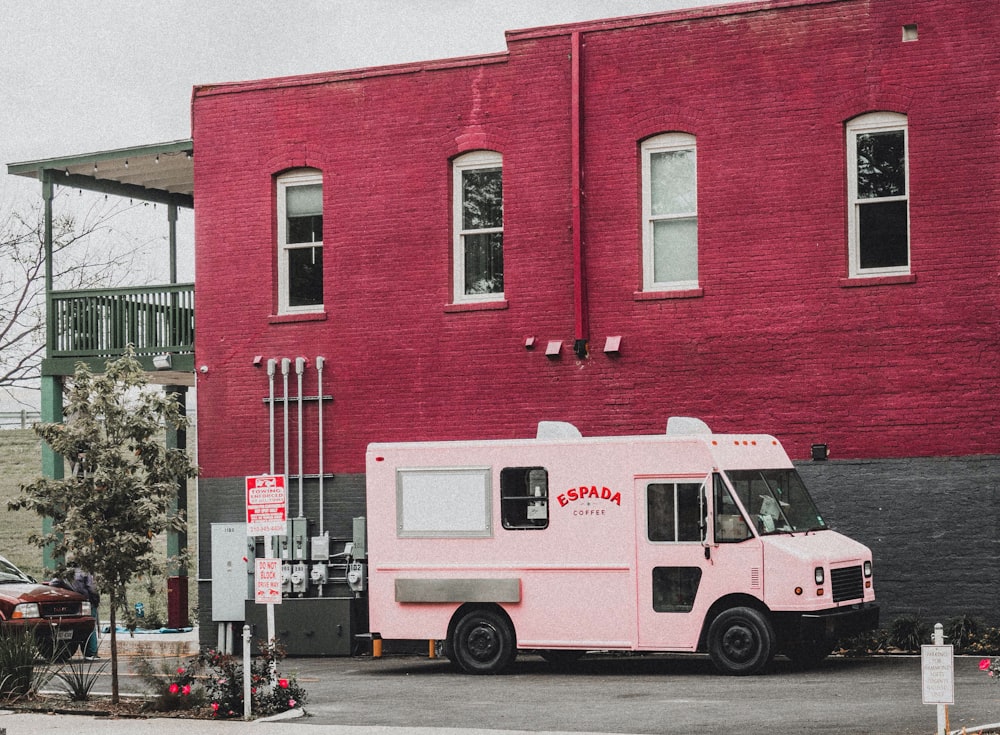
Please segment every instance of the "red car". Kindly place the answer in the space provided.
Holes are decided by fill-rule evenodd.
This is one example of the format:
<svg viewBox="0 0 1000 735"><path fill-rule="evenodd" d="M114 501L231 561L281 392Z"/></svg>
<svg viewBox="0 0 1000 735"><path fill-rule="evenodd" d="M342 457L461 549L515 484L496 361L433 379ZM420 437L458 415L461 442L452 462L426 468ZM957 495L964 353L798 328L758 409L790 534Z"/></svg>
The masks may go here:
<svg viewBox="0 0 1000 735"><path fill-rule="evenodd" d="M6 631L22 628L34 631L43 657L65 660L77 650L83 650L87 639L96 627L90 602L83 596L71 590L38 583L5 558L0 557L0 626Z"/></svg>

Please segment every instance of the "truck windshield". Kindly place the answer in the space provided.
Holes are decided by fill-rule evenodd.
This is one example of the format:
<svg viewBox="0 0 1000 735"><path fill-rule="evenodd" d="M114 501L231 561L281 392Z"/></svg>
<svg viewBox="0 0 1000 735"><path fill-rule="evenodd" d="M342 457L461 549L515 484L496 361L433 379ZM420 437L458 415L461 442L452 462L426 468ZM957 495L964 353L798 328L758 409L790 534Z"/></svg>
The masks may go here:
<svg viewBox="0 0 1000 735"><path fill-rule="evenodd" d="M731 470L726 473L734 490L761 534L802 532L826 529L826 525L818 511L798 473L793 469L776 469L772 470Z"/></svg>

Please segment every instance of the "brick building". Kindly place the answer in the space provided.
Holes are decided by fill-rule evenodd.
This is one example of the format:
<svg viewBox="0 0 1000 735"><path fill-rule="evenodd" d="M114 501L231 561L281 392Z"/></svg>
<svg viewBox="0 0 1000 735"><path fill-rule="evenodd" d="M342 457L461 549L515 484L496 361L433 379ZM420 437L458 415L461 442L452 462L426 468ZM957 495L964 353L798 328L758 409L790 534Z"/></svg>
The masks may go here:
<svg viewBox="0 0 1000 735"><path fill-rule="evenodd" d="M192 105L196 223L199 510L201 570L211 568L210 524L242 519L244 476L272 470L289 472L291 513L310 518L309 532L350 538L352 517L364 515L364 450L370 441L530 437L539 420L571 420L585 435L661 433L669 415L698 416L716 431L762 431L781 437L832 525L874 548L883 619L914 612L931 622L966 612L996 620L998 605L998 332L998 19L984 0L806 0L770 1L510 32L504 54L198 87ZM211 639L211 585L201 585L201 623Z"/></svg>

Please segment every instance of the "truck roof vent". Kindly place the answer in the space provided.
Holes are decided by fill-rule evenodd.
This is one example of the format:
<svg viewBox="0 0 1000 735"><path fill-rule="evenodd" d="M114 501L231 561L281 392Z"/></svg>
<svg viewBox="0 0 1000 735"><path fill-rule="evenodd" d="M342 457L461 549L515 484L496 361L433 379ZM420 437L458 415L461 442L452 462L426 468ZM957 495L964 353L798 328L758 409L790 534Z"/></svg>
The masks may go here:
<svg viewBox="0 0 1000 735"><path fill-rule="evenodd" d="M539 421L537 429L536 438L549 440L562 439L578 439L583 437L581 433L572 423L557 421Z"/></svg>
<svg viewBox="0 0 1000 735"><path fill-rule="evenodd" d="M688 436L711 435L712 431L706 423L698 418L686 417L670 417L667 423L666 434L672 436Z"/></svg>

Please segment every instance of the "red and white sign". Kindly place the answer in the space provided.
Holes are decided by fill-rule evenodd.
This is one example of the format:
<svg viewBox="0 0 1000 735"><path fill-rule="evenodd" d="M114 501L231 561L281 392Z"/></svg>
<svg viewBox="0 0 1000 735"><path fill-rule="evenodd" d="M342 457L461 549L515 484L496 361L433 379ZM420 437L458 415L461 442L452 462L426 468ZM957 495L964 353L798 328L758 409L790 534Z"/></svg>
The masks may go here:
<svg viewBox="0 0 1000 735"><path fill-rule="evenodd" d="M286 484L284 475L246 476L247 535L254 536L284 535L286 531Z"/></svg>
<svg viewBox="0 0 1000 735"><path fill-rule="evenodd" d="M255 603L260 604L280 604L282 600L281 583L281 560L276 558L256 558L255 563Z"/></svg>

